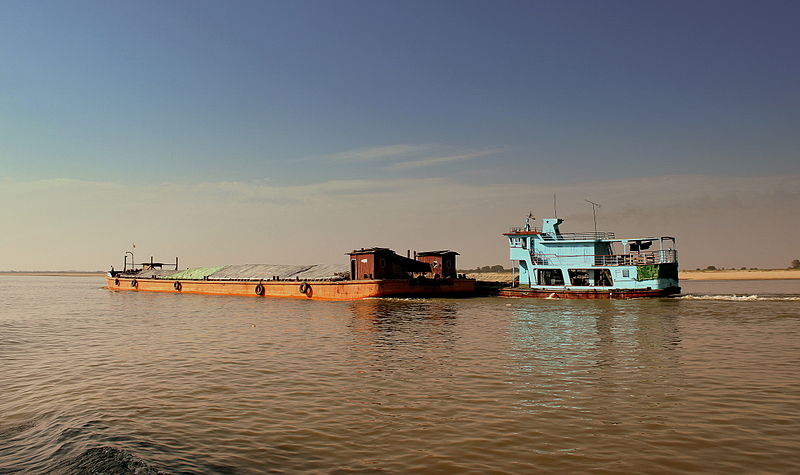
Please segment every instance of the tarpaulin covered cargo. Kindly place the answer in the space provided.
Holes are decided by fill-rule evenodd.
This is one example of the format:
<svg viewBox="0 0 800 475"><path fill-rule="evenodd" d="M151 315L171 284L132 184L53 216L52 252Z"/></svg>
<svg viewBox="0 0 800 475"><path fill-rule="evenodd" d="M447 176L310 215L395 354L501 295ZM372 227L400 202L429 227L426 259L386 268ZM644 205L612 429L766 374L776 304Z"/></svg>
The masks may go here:
<svg viewBox="0 0 800 475"><path fill-rule="evenodd" d="M182 271L176 272L173 271L172 274L163 277L161 278L180 280L180 279L189 280L201 280L206 278L224 268L224 266L215 266L211 267L205 267L193 268Z"/></svg>
<svg viewBox="0 0 800 475"><path fill-rule="evenodd" d="M142 278L150 278L172 280L306 280L340 280L345 279L349 276L348 265L329 265L325 264L311 265L281 265L259 264L216 266L192 268L177 272L173 270L151 269L124 273L124 276Z"/></svg>

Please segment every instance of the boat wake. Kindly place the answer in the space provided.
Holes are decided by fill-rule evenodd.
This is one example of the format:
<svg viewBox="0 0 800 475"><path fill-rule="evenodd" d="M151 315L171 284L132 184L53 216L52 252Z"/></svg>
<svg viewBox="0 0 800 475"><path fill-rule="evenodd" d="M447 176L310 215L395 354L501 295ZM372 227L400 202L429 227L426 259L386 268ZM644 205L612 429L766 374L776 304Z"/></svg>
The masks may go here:
<svg viewBox="0 0 800 475"><path fill-rule="evenodd" d="M675 298L681 300L699 300L722 301L800 301L800 296L788 296L766 295L715 295L690 295L692 294L675 297Z"/></svg>

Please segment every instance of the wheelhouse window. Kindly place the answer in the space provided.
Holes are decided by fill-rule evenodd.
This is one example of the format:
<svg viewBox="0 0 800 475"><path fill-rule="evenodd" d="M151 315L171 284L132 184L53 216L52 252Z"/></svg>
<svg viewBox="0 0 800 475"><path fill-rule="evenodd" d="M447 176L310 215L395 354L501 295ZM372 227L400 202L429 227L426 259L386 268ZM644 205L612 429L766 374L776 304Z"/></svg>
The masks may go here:
<svg viewBox="0 0 800 475"><path fill-rule="evenodd" d="M527 249L527 238L521 237L511 237L509 238L511 246L511 247L515 247L520 248Z"/></svg>

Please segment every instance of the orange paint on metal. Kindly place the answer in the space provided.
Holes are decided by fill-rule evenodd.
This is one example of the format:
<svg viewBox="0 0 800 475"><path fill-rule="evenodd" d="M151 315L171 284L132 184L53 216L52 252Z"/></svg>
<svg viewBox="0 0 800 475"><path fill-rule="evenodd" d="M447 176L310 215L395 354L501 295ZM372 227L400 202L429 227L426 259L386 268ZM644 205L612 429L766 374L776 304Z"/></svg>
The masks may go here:
<svg viewBox="0 0 800 475"><path fill-rule="evenodd" d="M136 286L130 284L135 279L106 277L107 287L112 290L140 291L191 294L278 297L323 300L356 300L371 297L400 296L430 296L460 294L469 295L475 292L475 281L471 279L453 279L448 283L442 282L435 285L413 284L407 280L370 280L307 282L308 289L303 293L300 288L303 282L293 281L254 281L250 282L238 281L141 279L136 279ZM256 288L263 285L263 295L259 295Z"/></svg>

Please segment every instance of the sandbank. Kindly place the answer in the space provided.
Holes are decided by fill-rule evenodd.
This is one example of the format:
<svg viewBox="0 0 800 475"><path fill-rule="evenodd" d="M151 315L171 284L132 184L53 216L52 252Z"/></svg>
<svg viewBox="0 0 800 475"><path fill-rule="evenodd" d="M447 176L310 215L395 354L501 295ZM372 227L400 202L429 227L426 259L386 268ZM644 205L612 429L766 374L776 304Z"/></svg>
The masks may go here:
<svg viewBox="0 0 800 475"><path fill-rule="evenodd" d="M679 277L682 280L773 280L800 279L800 269L757 269L753 270L719 270L679 271Z"/></svg>

